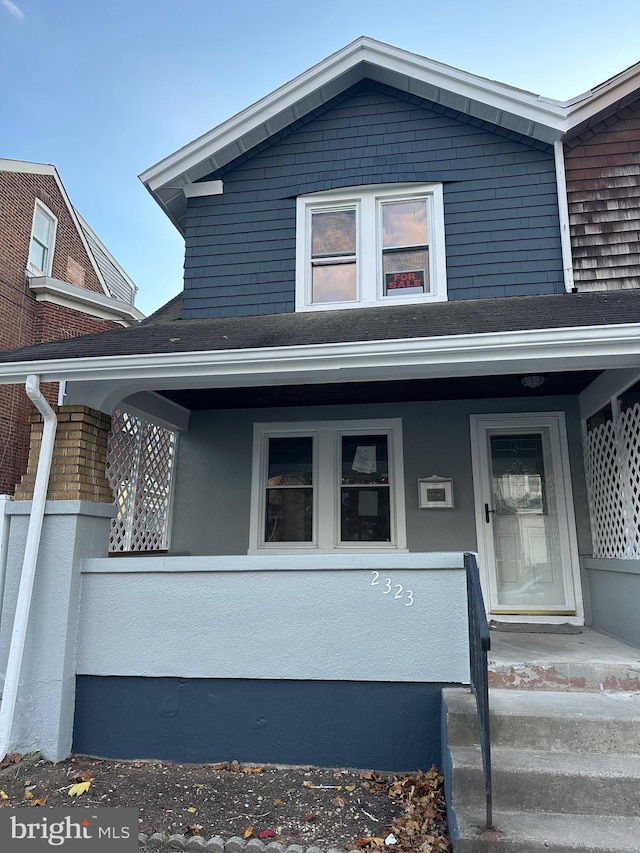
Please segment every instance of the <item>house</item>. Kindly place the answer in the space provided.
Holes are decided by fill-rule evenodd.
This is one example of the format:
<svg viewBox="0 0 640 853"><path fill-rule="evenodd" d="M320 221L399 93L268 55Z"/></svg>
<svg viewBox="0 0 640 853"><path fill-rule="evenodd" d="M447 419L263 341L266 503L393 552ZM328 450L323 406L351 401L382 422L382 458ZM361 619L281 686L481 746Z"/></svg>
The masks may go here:
<svg viewBox="0 0 640 853"><path fill-rule="evenodd" d="M29 474L10 507L4 606L21 631L0 630L0 659L7 674L0 716L0 748L38 748L56 759L70 752L199 761L227 759L405 769L440 760L440 690L469 681L464 551L478 552L488 613L494 621L581 625L592 620L590 581L610 557L594 557L592 523L604 488L582 462L589 421L640 378L640 291L635 286L594 289L574 269L572 254L579 246L574 172L564 164L580 154L578 140L626 106L639 85L637 66L575 101L561 104L362 37L145 172L141 180L186 239L183 294L137 327L29 347L0 356L0 382L24 385L44 417L34 428ZM104 481L104 458L82 454L88 440L101 447L110 414L120 405L178 433L170 544L161 553L106 558L107 528L114 511ZM57 420L37 396L40 383L64 380L66 392ZM624 577L629 600L638 601L637 565L627 552L610 559L633 567ZM627 490L620 500L627 516L635 498Z"/></svg>
<svg viewBox="0 0 640 853"><path fill-rule="evenodd" d="M134 306L136 286L72 205L55 166L0 158L0 348L10 349L132 325L143 316ZM0 494L13 495L16 484L26 469L29 441L29 402L21 389L5 385L0 390ZM48 390L49 399L57 401L56 386Z"/></svg>

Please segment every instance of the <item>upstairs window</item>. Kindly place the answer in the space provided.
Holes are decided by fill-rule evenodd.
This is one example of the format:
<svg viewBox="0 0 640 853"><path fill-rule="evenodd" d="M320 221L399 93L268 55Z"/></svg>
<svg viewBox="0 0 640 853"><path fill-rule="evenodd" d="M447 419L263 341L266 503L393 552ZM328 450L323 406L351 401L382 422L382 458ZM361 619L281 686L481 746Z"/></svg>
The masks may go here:
<svg viewBox="0 0 640 853"><path fill-rule="evenodd" d="M255 425L251 523L251 551L301 552L343 550L381 550L405 548L404 517L404 492L402 467L401 424L399 418L386 421L326 422L312 424L259 424Z"/></svg>
<svg viewBox="0 0 640 853"><path fill-rule="evenodd" d="M331 191L299 197L297 203L296 311L304 311L447 300L442 185L412 185L373 186Z"/></svg>
<svg viewBox="0 0 640 853"><path fill-rule="evenodd" d="M47 276L51 275L57 223L57 219L43 203L36 200L33 220L28 262L28 271L37 274Z"/></svg>

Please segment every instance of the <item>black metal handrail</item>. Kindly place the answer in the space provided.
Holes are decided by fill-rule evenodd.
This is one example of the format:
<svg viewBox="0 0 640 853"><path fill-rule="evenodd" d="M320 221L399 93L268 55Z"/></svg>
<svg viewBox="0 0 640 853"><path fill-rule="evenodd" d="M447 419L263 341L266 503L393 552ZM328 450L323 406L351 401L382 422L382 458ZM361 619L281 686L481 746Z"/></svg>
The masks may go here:
<svg viewBox="0 0 640 853"><path fill-rule="evenodd" d="M490 731L487 653L490 649L490 634L480 582L479 571L475 554L465 552L464 563L466 572L468 613L470 670L471 689L476 699L485 787L486 807L486 828L492 828L492 792Z"/></svg>

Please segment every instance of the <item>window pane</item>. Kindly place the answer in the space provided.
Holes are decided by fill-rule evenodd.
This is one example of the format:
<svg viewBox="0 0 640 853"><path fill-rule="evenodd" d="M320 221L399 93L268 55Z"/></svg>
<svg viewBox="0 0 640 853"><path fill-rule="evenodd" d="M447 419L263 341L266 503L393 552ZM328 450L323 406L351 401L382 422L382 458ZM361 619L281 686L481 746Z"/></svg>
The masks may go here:
<svg viewBox="0 0 640 853"><path fill-rule="evenodd" d="M383 248L392 248L410 246L426 246L428 242L427 215L426 201L423 199L411 200L411 201L387 203L382 205L383 243Z"/></svg>
<svg viewBox="0 0 640 853"><path fill-rule="evenodd" d="M343 435L342 440L342 485L385 483L389 483L388 448L388 440L386 435Z"/></svg>
<svg viewBox="0 0 640 853"><path fill-rule="evenodd" d="M365 487L360 488L348 487L341 488L341 541L384 542L390 541L390 515L389 486L383 486Z"/></svg>
<svg viewBox="0 0 640 853"><path fill-rule="evenodd" d="M29 255L29 262L39 270L45 271L46 269L47 249L41 245L34 239L32 239Z"/></svg>
<svg viewBox="0 0 640 853"><path fill-rule="evenodd" d="M355 262L348 263L326 264L312 267L312 300L313 304L356 300L357 294L357 266Z"/></svg>
<svg viewBox="0 0 640 853"><path fill-rule="evenodd" d="M313 488L268 488L266 494L265 529L265 542L311 542L313 525Z"/></svg>
<svg viewBox="0 0 640 853"><path fill-rule="evenodd" d="M35 211L34 224L34 236L43 244L48 245L49 243L51 228L51 219L38 206Z"/></svg>
<svg viewBox="0 0 640 853"><path fill-rule="evenodd" d="M310 485L313 481L312 474L313 440L312 436L289 436L291 437L269 438L268 471L268 486L275 486Z"/></svg>
<svg viewBox="0 0 640 853"><path fill-rule="evenodd" d="M346 254L356 255L356 213L355 209L348 210L312 212L312 257L332 256Z"/></svg>
<svg viewBox="0 0 640 853"><path fill-rule="evenodd" d="M398 296L430 292L428 249L424 249L413 249L395 250L391 252L383 252L384 296Z"/></svg>

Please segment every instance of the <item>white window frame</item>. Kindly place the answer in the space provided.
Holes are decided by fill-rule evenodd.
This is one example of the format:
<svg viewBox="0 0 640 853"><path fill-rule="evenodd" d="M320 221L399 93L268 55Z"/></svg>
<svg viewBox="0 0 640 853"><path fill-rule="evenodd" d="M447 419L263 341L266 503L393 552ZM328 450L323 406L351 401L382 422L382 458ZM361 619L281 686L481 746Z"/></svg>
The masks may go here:
<svg viewBox="0 0 640 853"><path fill-rule="evenodd" d="M57 233L58 219L46 205L36 198L33 212L31 233L29 241L27 268L27 272L35 276L51 276ZM31 259L31 252L33 241L36 240L40 245L44 245L35 236L35 231L36 217L38 210L51 221L52 226L50 243L46 247L46 260L45 269L42 269L34 264Z"/></svg>
<svg viewBox="0 0 640 853"><path fill-rule="evenodd" d="M305 195L297 197L296 226L296 312L315 311L447 301L443 190L442 184L419 184L411 183L360 186ZM430 292L411 295L383 296L382 245L382 222L381 209L383 203L423 198L427 201ZM311 219L314 212L326 210L354 209L356 213L357 296L355 300L313 304L311 285L312 266L311 261Z"/></svg>
<svg viewBox="0 0 640 853"><path fill-rule="evenodd" d="M284 553L375 552L406 551L405 491L402 440L402 419L371 420L275 423L255 423L254 430L252 472L249 554ZM342 435L371 434L386 435L388 439L391 538L389 542L340 542L340 497L341 485L340 452ZM313 452L313 535L310 543L264 542L265 500L264 496L268 461L268 439L290 436L314 437Z"/></svg>

